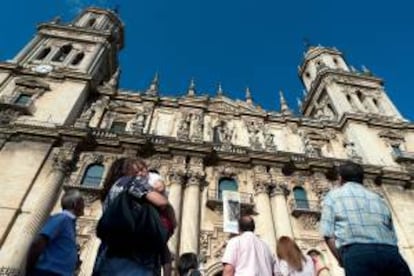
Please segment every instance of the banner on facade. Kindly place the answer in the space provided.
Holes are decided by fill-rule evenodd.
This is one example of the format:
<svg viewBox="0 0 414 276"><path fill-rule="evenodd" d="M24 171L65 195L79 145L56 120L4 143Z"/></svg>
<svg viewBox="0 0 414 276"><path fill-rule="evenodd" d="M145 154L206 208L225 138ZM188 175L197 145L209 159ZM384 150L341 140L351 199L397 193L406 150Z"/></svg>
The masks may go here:
<svg viewBox="0 0 414 276"><path fill-rule="evenodd" d="M222 194L223 204L223 231L229 233L239 233L238 224L238 220L240 216L240 195L238 192L232 191L228 191L224 190Z"/></svg>

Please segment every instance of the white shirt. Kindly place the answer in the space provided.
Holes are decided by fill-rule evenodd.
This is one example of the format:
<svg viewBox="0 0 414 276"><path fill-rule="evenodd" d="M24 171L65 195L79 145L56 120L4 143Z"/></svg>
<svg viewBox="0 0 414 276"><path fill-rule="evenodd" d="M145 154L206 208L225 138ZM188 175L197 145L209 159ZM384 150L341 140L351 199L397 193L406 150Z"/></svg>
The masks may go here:
<svg viewBox="0 0 414 276"><path fill-rule="evenodd" d="M303 266L302 271L295 271L293 268L289 267L288 263L284 260L278 260L278 262L275 266L274 272L276 276L282 275L283 276L315 276L315 269L313 261L311 257L305 254L305 259L307 260L302 262Z"/></svg>
<svg viewBox="0 0 414 276"><path fill-rule="evenodd" d="M232 265L235 271L235 276L271 276L273 272L274 260L270 249L266 243L260 239L252 232L248 231L249 232L244 232L240 235L229 240L222 259L222 263L226 263Z"/></svg>

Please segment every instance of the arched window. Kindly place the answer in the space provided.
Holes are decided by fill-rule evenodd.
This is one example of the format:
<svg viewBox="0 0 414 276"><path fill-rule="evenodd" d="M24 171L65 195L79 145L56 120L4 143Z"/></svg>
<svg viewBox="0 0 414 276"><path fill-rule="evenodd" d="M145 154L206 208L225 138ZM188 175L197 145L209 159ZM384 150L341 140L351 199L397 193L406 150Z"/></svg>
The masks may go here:
<svg viewBox="0 0 414 276"><path fill-rule="evenodd" d="M95 187L99 187L100 183L101 183L104 169L104 166L99 164L93 164L89 166L88 166L86 170L82 180L81 183L82 186Z"/></svg>
<svg viewBox="0 0 414 276"><path fill-rule="evenodd" d="M83 52L79 52L81 53L76 54L75 58L72 60L71 65L75 65L75 66L80 64L80 63L84 57L84 53Z"/></svg>
<svg viewBox="0 0 414 276"><path fill-rule="evenodd" d="M364 101L363 95L361 91L357 91L356 93L358 98L361 103L363 102L363 99Z"/></svg>
<svg viewBox="0 0 414 276"><path fill-rule="evenodd" d="M73 47L69 44L62 46L52 60L55 61L59 62L63 62L68 55L71 51Z"/></svg>
<svg viewBox="0 0 414 276"><path fill-rule="evenodd" d="M51 49L50 47L46 47L48 48L44 48L37 56L36 59L38 60L42 60L50 53Z"/></svg>
<svg viewBox="0 0 414 276"><path fill-rule="evenodd" d="M230 178L222 178L219 180L218 191L218 196L221 200L223 191L238 191L238 185L236 181L234 179Z"/></svg>
<svg viewBox="0 0 414 276"><path fill-rule="evenodd" d="M295 204L296 202L296 207L300 209L309 209L309 203L307 198L306 191L301 187L296 187L293 189Z"/></svg>

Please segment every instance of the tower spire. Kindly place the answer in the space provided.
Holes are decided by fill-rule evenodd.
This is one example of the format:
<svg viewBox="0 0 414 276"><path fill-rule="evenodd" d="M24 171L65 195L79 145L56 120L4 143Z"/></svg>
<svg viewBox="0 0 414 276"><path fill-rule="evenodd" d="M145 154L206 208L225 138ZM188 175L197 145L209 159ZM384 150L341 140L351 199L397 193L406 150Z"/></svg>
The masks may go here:
<svg viewBox="0 0 414 276"><path fill-rule="evenodd" d="M246 87L245 93L246 103L250 105L254 104L253 103L253 101L250 89L249 87Z"/></svg>
<svg viewBox="0 0 414 276"><path fill-rule="evenodd" d="M221 83L220 81L218 84L217 93L216 91L217 96L223 96L224 94Z"/></svg>
<svg viewBox="0 0 414 276"><path fill-rule="evenodd" d="M282 91L281 89L279 92L280 99L281 113L285 115L288 115L292 114L292 113L288 106Z"/></svg>
<svg viewBox="0 0 414 276"><path fill-rule="evenodd" d="M159 76L158 72L156 72L148 90L147 89L146 94L147 94L151 96L157 96L159 91Z"/></svg>
<svg viewBox="0 0 414 276"><path fill-rule="evenodd" d="M195 82L194 78L191 78L189 86L187 92L187 96L191 97L195 96L196 92L196 89Z"/></svg>

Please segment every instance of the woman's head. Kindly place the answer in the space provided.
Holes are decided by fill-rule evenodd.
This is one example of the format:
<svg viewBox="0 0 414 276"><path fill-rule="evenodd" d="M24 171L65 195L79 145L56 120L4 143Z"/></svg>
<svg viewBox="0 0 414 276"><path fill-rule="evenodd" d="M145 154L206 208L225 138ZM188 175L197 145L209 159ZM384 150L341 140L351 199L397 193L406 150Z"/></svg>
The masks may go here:
<svg viewBox="0 0 414 276"><path fill-rule="evenodd" d="M277 255L279 259L283 259L284 260L289 264L289 266L293 268L297 271L301 271L303 267L303 263L302 263L305 258L302 253L300 249L293 239L290 239L292 238L285 236L283 236L279 238L277 245Z"/></svg>
<svg viewBox="0 0 414 276"><path fill-rule="evenodd" d="M188 275L187 274L188 272L193 269L198 269L198 259L196 254L194 253L183 253L180 257L178 263L178 271L180 276Z"/></svg>
<svg viewBox="0 0 414 276"><path fill-rule="evenodd" d="M141 159L125 157L121 157L113 162L106 176L103 186L102 195L100 199L105 200L106 196L113 185L120 177L125 176L133 176L147 172L147 166L145 162Z"/></svg>

